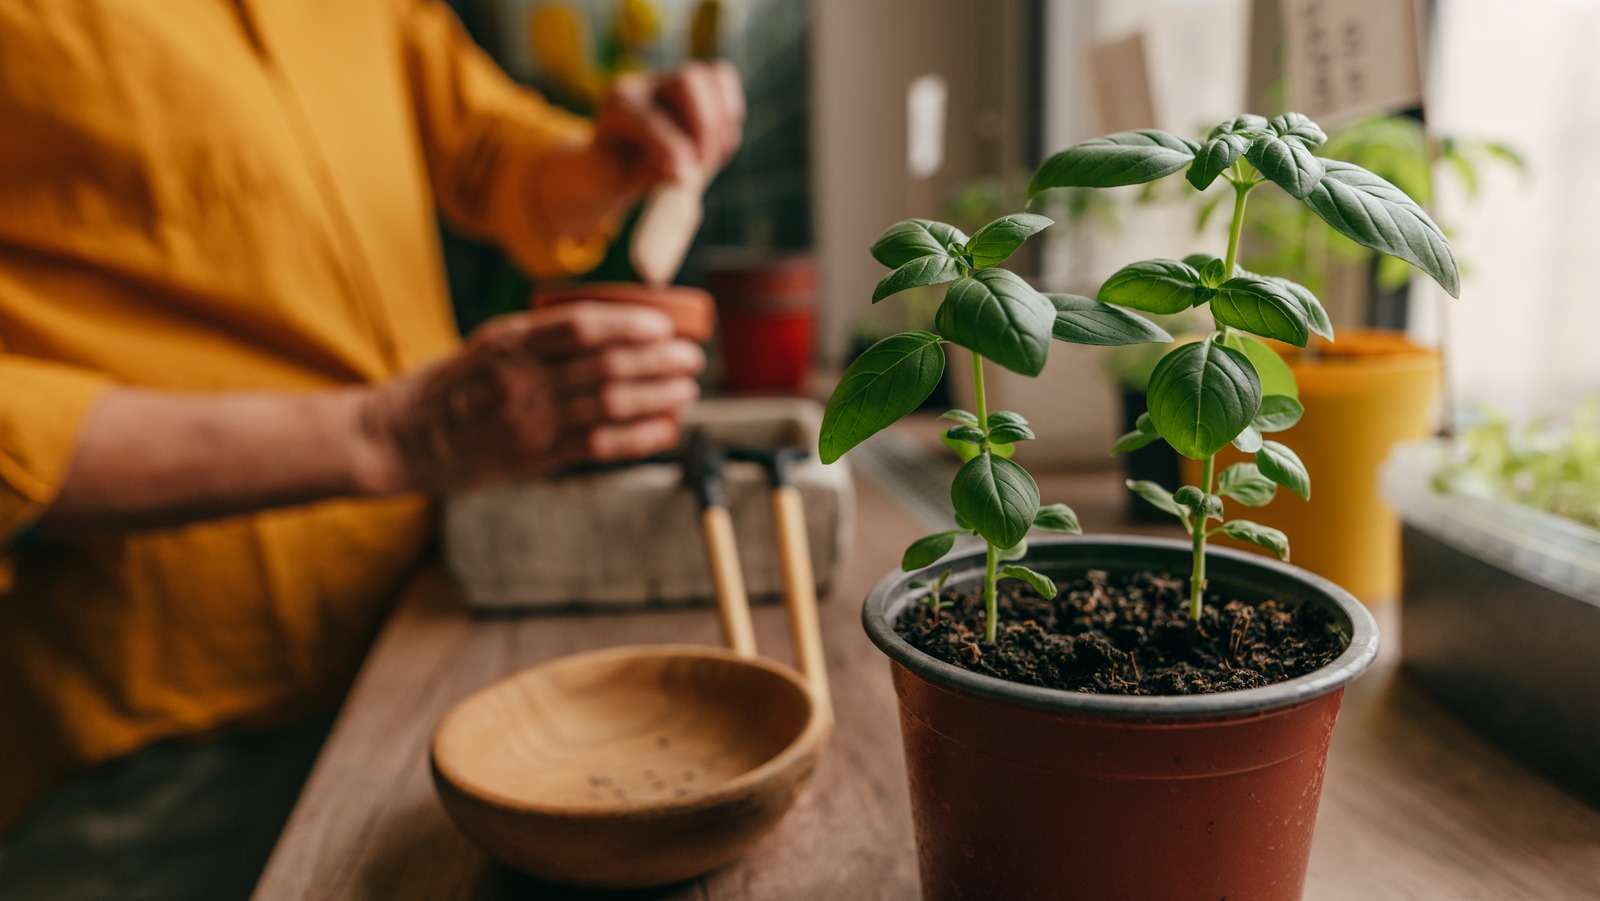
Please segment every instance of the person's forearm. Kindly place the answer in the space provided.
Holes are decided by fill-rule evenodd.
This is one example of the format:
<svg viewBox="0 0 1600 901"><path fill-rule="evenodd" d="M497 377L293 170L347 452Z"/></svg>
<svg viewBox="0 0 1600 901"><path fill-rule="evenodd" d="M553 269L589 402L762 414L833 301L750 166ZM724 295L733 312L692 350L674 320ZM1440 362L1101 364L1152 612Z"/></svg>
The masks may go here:
<svg viewBox="0 0 1600 901"><path fill-rule="evenodd" d="M57 497L37 524L42 534L155 528L341 496L383 494L405 489L400 474L364 418L363 388L297 392L236 392L198 393L119 388L107 391L89 415L67 475Z"/></svg>

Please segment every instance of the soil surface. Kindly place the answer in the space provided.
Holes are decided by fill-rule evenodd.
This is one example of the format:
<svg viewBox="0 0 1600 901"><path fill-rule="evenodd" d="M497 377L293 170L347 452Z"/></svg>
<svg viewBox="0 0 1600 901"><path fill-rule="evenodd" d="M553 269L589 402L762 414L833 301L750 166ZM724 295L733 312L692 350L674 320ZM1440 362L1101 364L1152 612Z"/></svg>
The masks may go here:
<svg viewBox="0 0 1600 901"><path fill-rule="evenodd" d="M963 593L945 592L946 605L935 615L924 602L905 611L895 629L916 648L937 658L972 671L1016 682L1090 693L1138 695L1183 695L1255 688L1291 679L1323 666L1342 653L1344 643L1329 613L1317 609L1291 610L1272 600L1255 605L1208 596L1198 624L1188 617L1187 580L1152 571L1114 576L1094 569L1075 581L1060 582L1056 599L1045 601L1029 585L1009 579L998 584L999 629L994 645L984 644L984 609L981 588Z"/></svg>

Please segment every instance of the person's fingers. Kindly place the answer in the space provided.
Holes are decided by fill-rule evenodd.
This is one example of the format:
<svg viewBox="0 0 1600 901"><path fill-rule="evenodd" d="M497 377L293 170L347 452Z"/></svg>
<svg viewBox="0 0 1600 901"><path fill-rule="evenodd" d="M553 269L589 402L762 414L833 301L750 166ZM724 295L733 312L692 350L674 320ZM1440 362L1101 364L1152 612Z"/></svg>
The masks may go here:
<svg viewBox="0 0 1600 901"><path fill-rule="evenodd" d="M675 329L669 316L644 305L577 301L505 318L527 317L528 325L521 335L521 342L526 349L543 356L555 358L588 354L612 344L642 344L667 340L673 337Z"/></svg>
<svg viewBox="0 0 1600 901"><path fill-rule="evenodd" d="M589 432L586 439L585 452L589 459L600 462L641 458L673 449L679 442L679 425L675 419L668 417L655 417L626 424L599 427Z"/></svg>
<svg viewBox="0 0 1600 901"><path fill-rule="evenodd" d="M739 73L733 65L724 60L716 60L710 67L714 82L722 100L722 107L727 118L731 134L731 141L726 147L722 162L726 162L738 148L742 141L743 129L746 117L746 102Z"/></svg>
<svg viewBox="0 0 1600 901"><path fill-rule="evenodd" d="M698 157L693 140L685 127L676 121L656 100L654 86L641 76L630 76L619 81L597 119L597 127L604 136L622 140L640 154L642 164L651 171L667 178L682 179L689 177Z"/></svg>
<svg viewBox="0 0 1600 901"><path fill-rule="evenodd" d="M608 423L621 423L639 419L675 414L691 404L699 397L699 385L692 379L684 376L639 381L606 383L596 392L571 397L561 402L560 421L568 428Z"/></svg>
<svg viewBox="0 0 1600 901"><path fill-rule="evenodd" d="M716 165L726 149L729 138L729 118L720 80L709 66L699 63L689 63L663 81L657 89L658 95L677 121L681 123L694 141L701 166Z"/></svg>
<svg viewBox="0 0 1600 901"><path fill-rule="evenodd" d="M675 340L639 345L616 345L591 354L568 359L555 369L552 380L554 389L562 395L592 393L596 385L609 382L633 381L683 376L693 377L703 371L706 362L703 350L691 341Z"/></svg>

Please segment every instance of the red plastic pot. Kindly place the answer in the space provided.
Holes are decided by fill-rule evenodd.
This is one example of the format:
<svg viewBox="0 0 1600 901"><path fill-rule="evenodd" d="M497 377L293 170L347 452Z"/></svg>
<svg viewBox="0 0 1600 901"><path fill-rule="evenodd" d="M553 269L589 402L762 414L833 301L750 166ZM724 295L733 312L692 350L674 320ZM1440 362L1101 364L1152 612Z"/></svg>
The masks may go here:
<svg viewBox="0 0 1600 901"><path fill-rule="evenodd" d="M1207 556L1212 588L1232 598L1326 607L1349 640L1345 651L1326 668L1261 689L1184 697L1135 697L1085 694L1017 684L960 669L918 652L893 631L892 621L914 601L907 583L951 566L957 589L981 579L982 552L959 555L920 572L890 574L871 592L862 616L870 637L889 657L898 698L925 899L1029 899L1293 901L1301 896L1331 733L1345 685L1369 666L1379 645L1374 620L1353 597L1328 581L1288 565L1233 551L1215 550ZM1189 544L1162 539L1097 537L1033 539L1027 564L1059 579L1093 569L1188 571Z"/></svg>
<svg viewBox="0 0 1600 901"><path fill-rule="evenodd" d="M720 343L724 386L735 392L792 392L805 390L810 376L816 319L816 276L814 262L805 255L745 257L729 255L712 261L706 268L706 285L716 300L721 329Z"/></svg>

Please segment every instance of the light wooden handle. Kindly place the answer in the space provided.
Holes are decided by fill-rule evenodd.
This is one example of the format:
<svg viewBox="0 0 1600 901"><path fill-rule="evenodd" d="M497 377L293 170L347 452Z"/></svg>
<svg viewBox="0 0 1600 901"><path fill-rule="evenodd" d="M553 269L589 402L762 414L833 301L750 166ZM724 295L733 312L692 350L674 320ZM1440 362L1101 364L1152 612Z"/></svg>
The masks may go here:
<svg viewBox="0 0 1600 901"><path fill-rule="evenodd" d="M831 697L819 625L817 600L807 528L799 489L791 485L780 485L773 490L772 499L785 599L798 667L809 683L814 701L831 717Z"/></svg>
<svg viewBox="0 0 1600 901"><path fill-rule="evenodd" d="M702 520L724 641L727 647L741 657L752 658L756 656L756 644L748 600L737 553L731 519L727 508L711 505L702 511Z"/></svg>
<svg viewBox="0 0 1600 901"><path fill-rule="evenodd" d="M635 223L630 246L630 260L637 275L647 284L659 287L673 282L704 216L702 195L706 185L705 174L696 173L683 181L667 183L656 188L648 196Z"/></svg>

